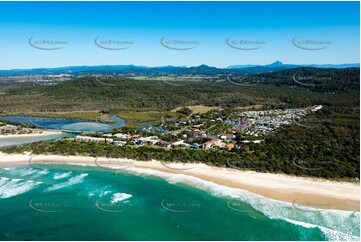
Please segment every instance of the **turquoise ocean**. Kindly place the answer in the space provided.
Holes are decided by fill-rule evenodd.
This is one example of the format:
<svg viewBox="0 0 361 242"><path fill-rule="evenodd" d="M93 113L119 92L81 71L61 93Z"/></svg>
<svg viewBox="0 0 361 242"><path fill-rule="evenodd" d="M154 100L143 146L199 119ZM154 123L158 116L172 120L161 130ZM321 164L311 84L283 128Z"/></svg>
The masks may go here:
<svg viewBox="0 0 361 242"><path fill-rule="evenodd" d="M308 207L273 200L238 189L229 188L188 176L177 174L170 174L142 168L125 167L121 170L104 169L96 166L51 165L36 166L22 166L0 167L0 240L162 240L285 240L289 241L302 240L358 240L360 236L360 212L315 209Z"/></svg>

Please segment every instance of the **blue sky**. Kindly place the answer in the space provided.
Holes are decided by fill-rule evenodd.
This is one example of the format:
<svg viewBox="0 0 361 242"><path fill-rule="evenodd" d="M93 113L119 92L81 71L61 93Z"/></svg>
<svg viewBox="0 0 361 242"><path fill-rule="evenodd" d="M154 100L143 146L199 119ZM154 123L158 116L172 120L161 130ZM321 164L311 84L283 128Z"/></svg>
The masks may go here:
<svg viewBox="0 0 361 242"><path fill-rule="evenodd" d="M174 65L179 66L193 66L203 64L220 67L244 64L268 64L277 60L292 64L325 64L358 63L360 58L359 37L360 2L0 2L0 69L71 66L76 65L115 65L130 64L152 66ZM99 41L106 40L131 42L131 44L100 45L113 48L130 47L123 50L110 50L98 47L95 43L96 36ZM41 40L52 41L64 41L67 43L56 45L34 43ZM29 43L29 37L33 37L30 42L39 47L46 48L63 47L57 50L44 50L33 47ZM163 44L175 48L194 48L186 50L176 50L164 47L159 41L164 36ZM190 41L190 44L170 44L172 40ZM232 46L243 48L243 50L232 48L225 42L228 37ZM236 45L241 41L248 41L248 45L244 43ZM319 50L306 50L311 49L324 48ZM317 41L312 44L306 41Z"/></svg>

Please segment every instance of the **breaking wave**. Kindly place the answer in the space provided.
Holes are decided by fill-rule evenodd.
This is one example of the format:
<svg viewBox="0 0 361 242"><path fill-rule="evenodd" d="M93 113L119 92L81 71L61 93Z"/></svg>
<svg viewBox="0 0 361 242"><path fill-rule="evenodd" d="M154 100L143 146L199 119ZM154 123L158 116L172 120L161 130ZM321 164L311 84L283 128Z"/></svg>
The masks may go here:
<svg viewBox="0 0 361 242"><path fill-rule="evenodd" d="M70 176L72 173L70 170L69 172L57 173L55 173L53 179L57 180L60 179L66 178Z"/></svg>
<svg viewBox="0 0 361 242"><path fill-rule="evenodd" d="M36 182L32 180L14 179L7 178L1 177L0 180L0 197L1 199L13 197L27 192L31 190L38 185L42 183L43 182Z"/></svg>
<svg viewBox="0 0 361 242"><path fill-rule="evenodd" d="M126 200L132 197L132 195L131 194L123 193L114 193L111 199L111 202L109 202L113 204L124 200Z"/></svg>
<svg viewBox="0 0 361 242"><path fill-rule="evenodd" d="M79 183L83 182L84 178L90 174L84 173L83 173L69 179L68 181L56 184L51 187L50 187L45 190L46 192L58 190L67 187L72 186Z"/></svg>

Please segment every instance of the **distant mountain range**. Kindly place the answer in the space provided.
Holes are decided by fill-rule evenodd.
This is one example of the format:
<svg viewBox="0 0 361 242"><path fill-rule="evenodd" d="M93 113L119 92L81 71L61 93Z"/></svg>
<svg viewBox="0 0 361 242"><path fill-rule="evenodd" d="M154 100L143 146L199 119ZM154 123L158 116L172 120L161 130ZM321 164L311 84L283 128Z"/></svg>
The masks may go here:
<svg viewBox="0 0 361 242"><path fill-rule="evenodd" d="M305 67L324 68L333 68L337 69L350 68L354 67L358 68L360 67L360 63L342 64L304 64L300 65L292 64L284 64L280 61L276 61L276 62L266 65L248 65L250 64L244 65L235 65L227 67L229 69L240 69L256 67L275 68L279 68L286 69L300 67Z"/></svg>
<svg viewBox="0 0 361 242"><path fill-rule="evenodd" d="M86 75L94 75L98 74L103 75L116 75L133 76L142 75L149 76L172 75L188 75L192 74L211 75L232 73L241 74L250 74L265 73L294 68L301 67L326 68L341 69L354 67L359 69L360 65L359 63L349 64L312 64L304 65L284 64L279 61L266 65L235 65L224 68L220 68L203 65L191 67L181 66L167 66L153 67L129 65L110 65L88 66L74 66L54 68L19 69L7 70L0 70L0 75L3 76L26 75L43 75L66 74L70 74L75 76Z"/></svg>

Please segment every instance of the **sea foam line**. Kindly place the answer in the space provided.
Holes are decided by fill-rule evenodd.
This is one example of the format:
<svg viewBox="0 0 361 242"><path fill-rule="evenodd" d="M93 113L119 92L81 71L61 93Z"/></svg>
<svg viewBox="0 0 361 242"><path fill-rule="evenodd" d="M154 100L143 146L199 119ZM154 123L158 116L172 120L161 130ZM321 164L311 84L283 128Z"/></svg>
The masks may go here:
<svg viewBox="0 0 361 242"><path fill-rule="evenodd" d="M57 180L60 179L66 178L70 176L72 173L70 170L69 172L57 173L55 173L53 179Z"/></svg>
<svg viewBox="0 0 361 242"><path fill-rule="evenodd" d="M58 190L63 188L67 187L83 182L83 180L86 176L90 175L86 173L82 173L78 175L69 179L68 181L53 185L54 186L50 187L45 190L46 192Z"/></svg>
<svg viewBox="0 0 361 242"><path fill-rule="evenodd" d="M21 177L33 174L39 172L39 170L32 168L24 167L26 168L22 168L14 169L9 170L9 174L16 176L21 176Z"/></svg>
<svg viewBox="0 0 361 242"><path fill-rule="evenodd" d="M307 228L316 228L320 229L327 238L333 241L358 241L361 239L357 236L355 236L350 232L346 232L348 233L336 231L322 226L311 224L306 223L293 220L289 219L283 219L286 221L293 224Z"/></svg>
<svg viewBox="0 0 361 242"><path fill-rule="evenodd" d="M284 202L264 197L260 195L249 192L245 190L223 186L212 182L203 180L199 178L182 174L173 174L146 168L128 167L116 168L121 169L136 175L147 176L155 176L165 179L168 183L173 184L181 183L190 185L193 187L209 192L214 196L235 199L242 201L248 204L258 211L262 213L270 219L283 219L296 225L295 221L299 223L297 225L306 224L319 227L328 239L332 239L336 237L343 240L350 240L350 237L355 238L359 238L359 224L360 213L349 211L310 208L310 207L298 205L297 208L305 208L305 210L313 210L312 213L301 211L303 210L294 208L293 203ZM353 236L349 236L351 232Z"/></svg>

